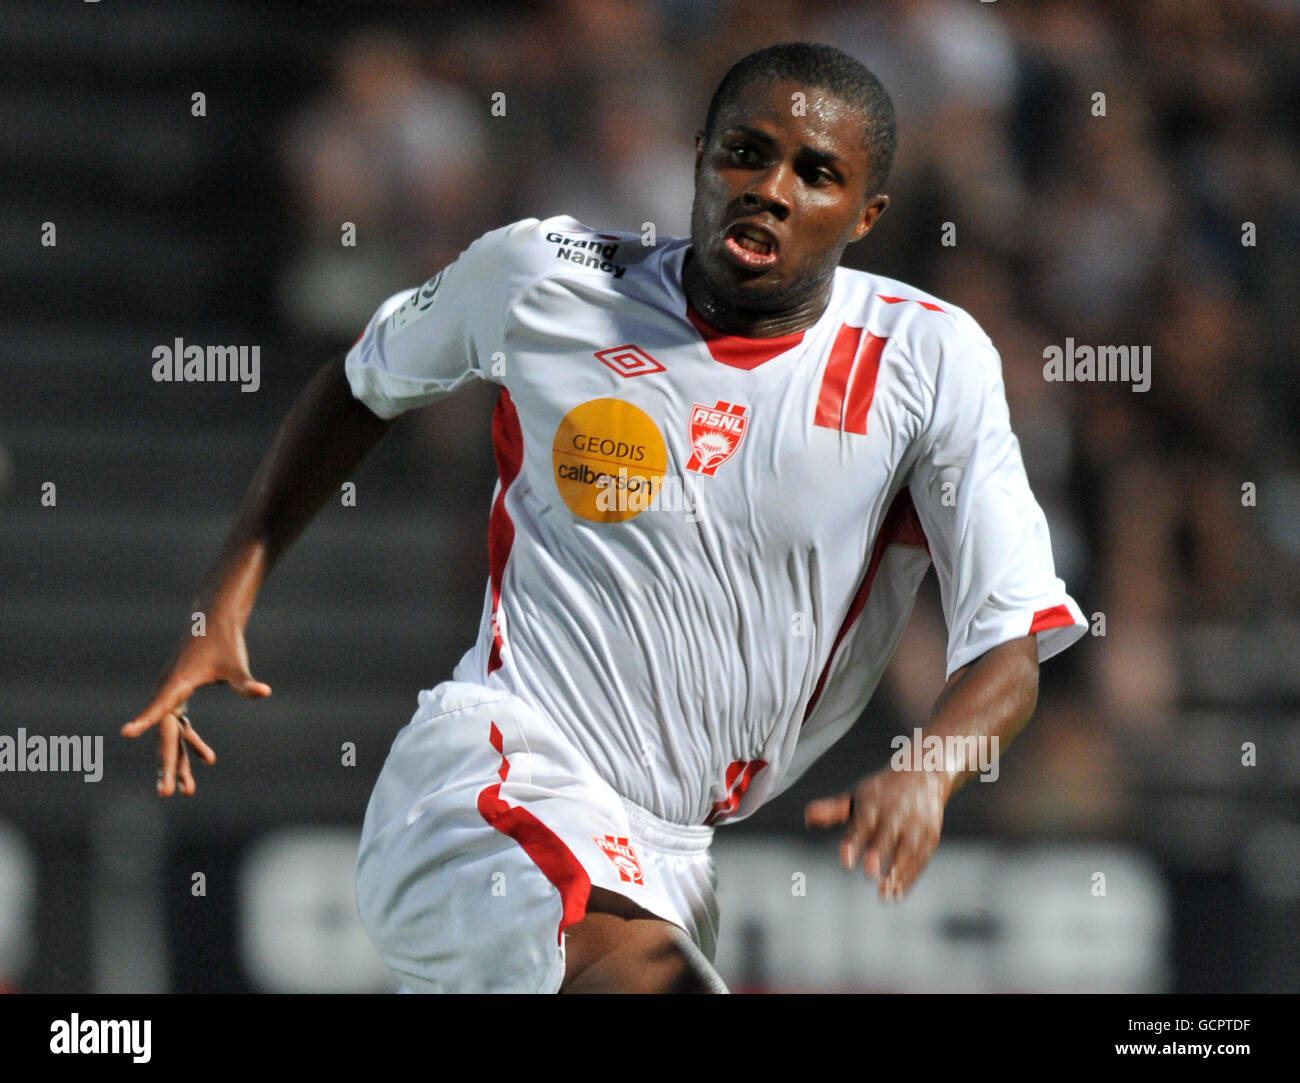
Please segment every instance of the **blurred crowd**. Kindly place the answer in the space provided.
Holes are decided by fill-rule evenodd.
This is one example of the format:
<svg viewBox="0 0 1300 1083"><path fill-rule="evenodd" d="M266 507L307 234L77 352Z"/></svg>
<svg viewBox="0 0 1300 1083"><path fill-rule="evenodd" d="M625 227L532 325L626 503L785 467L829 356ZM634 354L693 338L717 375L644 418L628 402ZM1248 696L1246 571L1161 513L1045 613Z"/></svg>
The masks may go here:
<svg viewBox="0 0 1300 1083"><path fill-rule="evenodd" d="M1300 41L1298 8L1284 0L1036 0L1031 4L937 0L562 0L441 15L436 34L390 23L354 33L338 47L324 94L287 124L281 150L302 240L280 283L286 324L313 340L349 345L381 299L427 278L481 233L519 218L568 213L600 229L639 230L649 220L663 237L689 231L692 136L725 69L750 50L782 40L829 42L859 58L881 78L898 108L900 138L888 214L845 263L899 278L968 309L989 333L1003 357L1008 399L1034 489L1050 518L1058 570L1088 615L1103 615L1092 636L1052 664L1026 756L1042 766L1016 794L1012 814L1051 828L1106 828L1133 814L1125 788L1135 748L1169 738L1180 710L1209 701L1230 710L1269 709L1297 698L1295 675L1284 665L1263 682L1232 680L1231 669L1263 630L1293 628L1300 594L1300 405L1292 359L1298 335ZM887 690L902 716L920 723L942 681L944 628L933 605L918 610ZM1067 340L1151 348L1150 390L1119 383L1048 382L1043 350ZM440 464L488 457L484 400L420 419L420 438ZM1224 646L1207 667L1196 639L1212 630ZM339 241L347 222L356 225L356 246Z"/></svg>

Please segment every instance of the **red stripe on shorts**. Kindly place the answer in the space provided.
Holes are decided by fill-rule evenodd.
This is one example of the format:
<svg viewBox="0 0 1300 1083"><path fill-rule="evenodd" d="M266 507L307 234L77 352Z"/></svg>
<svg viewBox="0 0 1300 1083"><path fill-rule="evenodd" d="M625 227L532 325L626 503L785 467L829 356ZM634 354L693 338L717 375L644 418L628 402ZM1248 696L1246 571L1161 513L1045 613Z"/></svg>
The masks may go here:
<svg viewBox="0 0 1300 1083"><path fill-rule="evenodd" d="M563 841L531 813L522 807L508 805L500 796L501 782L481 790L477 800L478 810L489 825L516 841L560 893L562 905L562 915L557 932L557 941L562 942L563 930L582 920L585 915L591 887L590 879L585 869ZM509 762L503 751L503 739L498 727L492 722L489 737L495 750L503 755L498 777L504 782L509 772Z"/></svg>

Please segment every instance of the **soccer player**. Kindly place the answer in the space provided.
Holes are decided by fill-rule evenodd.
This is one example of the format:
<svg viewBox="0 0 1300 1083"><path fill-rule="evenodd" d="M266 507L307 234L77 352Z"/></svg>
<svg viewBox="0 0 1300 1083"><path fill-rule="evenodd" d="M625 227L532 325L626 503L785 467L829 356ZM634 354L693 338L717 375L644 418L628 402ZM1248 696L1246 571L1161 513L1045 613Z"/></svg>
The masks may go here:
<svg viewBox="0 0 1300 1083"><path fill-rule="evenodd" d="M123 733L160 729L160 795L195 792L190 757L214 758L185 715L194 688L222 680L249 698L271 694L250 672L243 631L261 581L279 556L400 414L482 379L500 386L492 430L499 475L489 522L490 575L478 638L449 680L421 693L413 720L397 734L366 812L357 870L358 907L369 934L408 990L721 991L711 964L718 922L709 844L715 825L749 815L795 779L862 714L902 633L924 574L935 565L948 628L947 679L924 735L1008 744L1034 710L1039 663L1084 634L1084 617L1055 574L1045 519L1027 484L993 345L968 313L900 282L837 267L846 246L866 236L889 203L882 193L896 143L892 105L876 78L854 60L828 47L793 43L746 56L722 80L698 135L691 237L643 244L641 235L599 232L566 217L521 221L483 236L426 284L383 303L343 362L322 367L292 408L199 595L208 635L187 640L152 703ZM923 770L881 768L844 793L808 804L808 825L843 826L840 860L877 881L882 898L902 897L937 847L946 800L977 769L972 756L951 755Z"/></svg>

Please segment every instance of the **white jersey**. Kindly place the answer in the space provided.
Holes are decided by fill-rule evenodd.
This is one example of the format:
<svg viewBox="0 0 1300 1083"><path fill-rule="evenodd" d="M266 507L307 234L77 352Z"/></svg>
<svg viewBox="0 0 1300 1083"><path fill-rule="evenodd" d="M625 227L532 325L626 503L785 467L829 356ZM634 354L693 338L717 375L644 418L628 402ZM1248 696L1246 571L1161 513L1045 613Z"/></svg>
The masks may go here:
<svg viewBox="0 0 1300 1083"><path fill-rule="evenodd" d="M1047 525L1027 483L993 344L968 313L894 280L839 267L827 308L811 328L779 338L747 339L716 332L689 307L681 282L686 239L644 246L639 235L595 232L568 217L525 220L483 236L427 284L386 301L346 358L353 394L384 419L444 397L473 379L501 386L492 433L499 471L489 527L490 576L478 641L456 669L456 679L508 690L550 719L619 794L673 824L702 824L745 817L793 781L858 719L886 668L931 561L936 568L948 630L948 675L1000 643L1036 632L1040 660L1059 652L1084 633L1087 623L1054 570Z"/></svg>

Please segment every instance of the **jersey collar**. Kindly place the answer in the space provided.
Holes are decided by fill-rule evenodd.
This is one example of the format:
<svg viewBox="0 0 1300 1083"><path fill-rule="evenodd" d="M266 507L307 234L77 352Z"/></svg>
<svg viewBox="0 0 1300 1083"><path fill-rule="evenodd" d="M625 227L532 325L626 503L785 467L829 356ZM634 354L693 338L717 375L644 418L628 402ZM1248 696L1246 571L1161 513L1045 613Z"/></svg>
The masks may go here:
<svg viewBox="0 0 1300 1083"><path fill-rule="evenodd" d="M687 302L687 316L700 335L713 358L720 363L745 370L751 370L801 344L808 329L784 336L752 338L728 334L713 327Z"/></svg>

